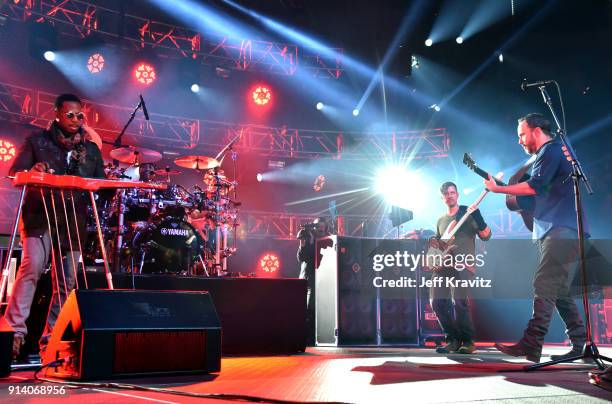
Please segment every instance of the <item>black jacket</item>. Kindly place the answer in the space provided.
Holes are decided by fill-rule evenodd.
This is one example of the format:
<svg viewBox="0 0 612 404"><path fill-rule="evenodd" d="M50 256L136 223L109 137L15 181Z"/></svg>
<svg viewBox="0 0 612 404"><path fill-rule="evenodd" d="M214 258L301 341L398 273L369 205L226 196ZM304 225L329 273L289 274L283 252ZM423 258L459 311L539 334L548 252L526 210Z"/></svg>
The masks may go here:
<svg viewBox="0 0 612 404"><path fill-rule="evenodd" d="M66 175L69 169L68 156L69 150L65 148L56 140L58 132L52 124L50 129L35 133L27 137L20 149L9 171L10 176L20 171L29 170L38 162L47 162L55 175ZM20 225L20 229L25 237L35 237L43 235L48 229L48 222L39 188L30 187L27 191L23 207ZM86 141L82 144L86 151L85 162L70 167L72 170L71 175L93 178L104 178L103 162L100 150L94 143ZM85 192L74 192L76 210L79 230L83 241L86 220L88 215L89 195ZM67 245L65 216L59 190L55 190L53 194L58 218L59 229L64 249ZM74 215L71 208L70 191L65 191L65 196L70 228L74 233ZM49 213L53 233L55 237L55 222L49 193L45 191L47 206ZM76 237L73 237L73 243L72 250L76 249Z"/></svg>

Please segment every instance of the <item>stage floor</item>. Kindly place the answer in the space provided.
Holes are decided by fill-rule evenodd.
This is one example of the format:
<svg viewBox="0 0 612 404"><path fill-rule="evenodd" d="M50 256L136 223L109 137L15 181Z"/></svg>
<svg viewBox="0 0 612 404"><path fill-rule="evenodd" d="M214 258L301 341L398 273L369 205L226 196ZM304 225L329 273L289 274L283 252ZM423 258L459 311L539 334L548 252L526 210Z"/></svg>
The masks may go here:
<svg viewBox="0 0 612 404"><path fill-rule="evenodd" d="M612 393L589 384L587 371L595 368L581 363L558 365L551 370L526 373L520 370L528 362L501 354L489 346L481 345L475 355L438 355L432 349L368 348L309 348L306 353L288 356L231 357L222 359L222 371L216 375L135 379L122 379L121 382L151 387L162 387L198 393L247 395L265 398L295 401L330 401L354 403L432 403L479 402L580 403L608 403L612 398ZM9 386L41 385L33 380L33 371L16 371L7 379L1 379L1 402L68 402L92 404L96 403L159 402L164 403L207 402L220 403L225 401L216 399L204 400L197 398L155 392L124 389L92 388L67 389L64 396L40 395L9 395ZM547 355L566 351L566 347L547 345L544 352ZM600 348L602 355L612 356L612 347Z"/></svg>

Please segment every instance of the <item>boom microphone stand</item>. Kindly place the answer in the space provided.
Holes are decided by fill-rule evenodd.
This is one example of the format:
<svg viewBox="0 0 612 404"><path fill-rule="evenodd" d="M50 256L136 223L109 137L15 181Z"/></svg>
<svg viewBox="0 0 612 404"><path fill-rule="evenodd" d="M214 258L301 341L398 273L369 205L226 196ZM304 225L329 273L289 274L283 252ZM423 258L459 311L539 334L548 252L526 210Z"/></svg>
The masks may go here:
<svg viewBox="0 0 612 404"><path fill-rule="evenodd" d="M552 105L551 99L546 90L546 82L542 82L538 87L542 95L544 101L549 108L557 126L557 134L568 152L572 167L572 179L575 198L575 208L576 212L579 246L579 257L582 286L582 301L585 314L586 342L582 354L576 355L561 359L536 364L524 367L526 371L529 371L564 362L572 362L579 359L592 359L601 370L606 369L603 361L612 362L612 359L599 354L599 352L593 340L589 307L587 279L586 274L583 219L583 213L580 189L580 180L584 181L585 186L589 195L593 195L593 191L591 186L562 127ZM559 84L556 81L550 81L556 84L560 94Z"/></svg>
<svg viewBox="0 0 612 404"><path fill-rule="evenodd" d="M123 242L124 228L125 200L125 190L121 189L118 194L117 231L113 253L113 272L119 272L121 269L120 261L121 257L121 250ZM141 94L139 102L132 112L127 122L113 143L113 147L118 148L122 147L122 138L128 127L134 119L139 109L142 109L146 120L149 120L149 116ZM132 285L134 285L134 269L132 265L131 271L132 279ZM116 166L119 162L115 160L113 162ZM137 157L135 164L140 164Z"/></svg>

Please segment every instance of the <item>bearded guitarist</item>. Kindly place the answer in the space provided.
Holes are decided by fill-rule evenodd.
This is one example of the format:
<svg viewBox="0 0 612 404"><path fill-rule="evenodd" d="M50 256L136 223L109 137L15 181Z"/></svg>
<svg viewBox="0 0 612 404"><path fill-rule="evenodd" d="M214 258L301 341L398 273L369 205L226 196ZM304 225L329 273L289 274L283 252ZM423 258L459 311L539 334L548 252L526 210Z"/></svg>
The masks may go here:
<svg viewBox="0 0 612 404"><path fill-rule="evenodd" d="M448 287L444 279L451 277L468 280L473 278L473 267L462 270L458 267L444 267L434 271L431 279L444 278L441 282L433 282L430 291L430 303L446 336L446 343L436 349L437 353L445 354L452 353L472 354L475 350L473 339L474 335L474 327L470 312L469 294L469 288L455 286L451 282ZM483 242L491 238L491 230L485 222L479 210L475 209L455 233L454 238L449 242L453 245L452 250L453 255L464 254L475 255L475 240L476 234ZM436 227L436 234L438 239L449 233L453 228L470 209L466 206L458 204L458 193L456 184L452 182L445 182L440 188L442 200L447 208L447 212L438 219Z"/></svg>
<svg viewBox="0 0 612 404"><path fill-rule="evenodd" d="M496 348L506 354L517 357L523 357L534 362L539 362L545 337L555 308L566 325L566 332L572 343L572 351L561 355L551 355L552 360L564 359L577 354L581 354L586 341L586 330L575 302L570 293L570 285L578 254L577 225L574 208L574 197L572 182L568 180L572 171L571 165L565 158L561 142L556 139L551 131L551 124L542 114L532 113L518 119L517 131L519 144L527 154L536 156L533 165L530 179L511 185L500 185L490 178L484 182L486 188L495 193L518 196L535 196L535 209L533 213L533 238L538 244L540 257L533 282L534 289L533 312L521 339L518 343L511 345L496 344Z"/></svg>

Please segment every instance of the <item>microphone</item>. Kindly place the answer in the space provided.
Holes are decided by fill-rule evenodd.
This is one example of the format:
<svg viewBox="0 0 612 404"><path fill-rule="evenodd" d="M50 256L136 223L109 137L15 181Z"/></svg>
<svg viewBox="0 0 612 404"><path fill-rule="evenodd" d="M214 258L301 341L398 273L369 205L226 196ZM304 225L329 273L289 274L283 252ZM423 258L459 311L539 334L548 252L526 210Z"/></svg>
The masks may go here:
<svg viewBox="0 0 612 404"><path fill-rule="evenodd" d="M537 87L544 86L550 83L554 82L554 80L543 80L545 81L540 81L529 83L525 81L522 82L520 87L522 91L524 91L528 88L533 87Z"/></svg>
<svg viewBox="0 0 612 404"><path fill-rule="evenodd" d="M140 95L140 103L142 107L144 115L146 120L150 120L148 112L146 106L145 102L142 95Z"/></svg>

